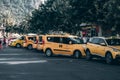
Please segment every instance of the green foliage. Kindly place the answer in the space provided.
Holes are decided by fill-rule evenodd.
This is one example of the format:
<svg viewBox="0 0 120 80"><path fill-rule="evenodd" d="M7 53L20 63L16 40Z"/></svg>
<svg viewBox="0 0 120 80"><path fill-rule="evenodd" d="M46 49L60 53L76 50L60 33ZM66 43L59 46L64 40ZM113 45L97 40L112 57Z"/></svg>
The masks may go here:
<svg viewBox="0 0 120 80"><path fill-rule="evenodd" d="M62 31L71 33L75 33L81 29L81 28L80 24L84 22L85 23L89 23L98 25L102 26L103 29L108 29L106 28L112 29L110 28L115 27L117 30L120 24L120 1L118 0L48 0L45 2L46 3L39 6L39 9L34 10L31 17L28 21L29 27L30 25L29 29L31 32L46 33L50 31L50 30L55 31Z"/></svg>

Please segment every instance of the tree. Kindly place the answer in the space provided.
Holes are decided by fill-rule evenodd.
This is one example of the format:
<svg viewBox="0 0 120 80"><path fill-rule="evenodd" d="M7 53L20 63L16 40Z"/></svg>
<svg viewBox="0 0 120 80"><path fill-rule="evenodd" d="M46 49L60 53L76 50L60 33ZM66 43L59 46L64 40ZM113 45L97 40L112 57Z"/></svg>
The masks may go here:
<svg viewBox="0 0 120 80"><path fill-rule="evenodd" d="M55 31L55 30L59 31L59 30L71 33L75 33L81 29L80 24L84 22L84 23L88 23L97 25L101 26L103 30L106 30L107 28L112 29L114 26L117 30L120 24L120 17L119 12L120 14L120 9L119 4L120 6L120 1L118 0L47 0L45 3L45 4L40 5L39 9L33 11L32 15L29 21L28 22L30 26L30 30L33 32L37 32L42 31L44 33L49 32L51 30Z"/></svg>
<svg viewBox="0 0 120 80"><path fill-rule="evenodd" d="M72 25L68 25L70 22L71 24L70 17L71 17L69 13L69 12L71 8L71 6L69 4L69 0L55 0L57 1L52 0L48 0L45 4L41 5L38 10L35 10L32 14L32 16L30 20L29 19L29 24L30 22L31 26L34 26L34 28L32 27L30 28L35 29L33 28L37 29L45 31L43 32L48 32L50 30L55 30L60 31L58 30L66 31L70 32L71 28Z"/></svg>
<svg viewBox="0 0 120 80"><path fill-rule="evenodd" d="M106 13L105 18L105 22L107 25L106 29L109 25L111 29L112 28L114 27L116 30L116 31L120 30L118 28L120 24L120 1L118 0L109 0L105 5Z"/></svg>

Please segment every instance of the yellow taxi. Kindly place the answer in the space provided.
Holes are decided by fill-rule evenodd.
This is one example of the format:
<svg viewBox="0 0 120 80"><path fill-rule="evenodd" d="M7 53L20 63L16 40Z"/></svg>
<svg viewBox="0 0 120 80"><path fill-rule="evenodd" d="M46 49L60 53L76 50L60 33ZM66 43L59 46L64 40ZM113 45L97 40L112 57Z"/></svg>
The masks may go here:
<svg viewBox="0 0 120 80"><path fill-rule="evenodd" d="M36 48L36 46L38 42L38 35L25 35L24 38L23 47L28 49L32 49Z"/></svg>
<svg viewBox="0 0 120 80"><path fill-rule="evenodd" d="M70 35L47 35L43 36L42 46L43 48L43 52L47 55L45 56L59 55L63 55L74 56L74 58L79 58L85 56L85 52L84 48L82 44L83 44L83 41L76 36Z"/></svg>
<svg viewBox="0 0 120 80"><path fill-rule="evenodd" d="M86 46L87 46L86 53L86 59L89 60L90 60L94 57L100 57L105 59L106 63L110 64L114 62L112 61L119 60L120 58L120 39L118 38L110 38L98 37L94 37L92 38L91 38L89 42L88 42Z"/></svg>
<svg viewBox="0 0 120 80"><path fill-rule="evenodd" d="M10 46L19 48L22 47L24 39L23 36L17 39L11 40L11 41L9 45Z"/></svg>

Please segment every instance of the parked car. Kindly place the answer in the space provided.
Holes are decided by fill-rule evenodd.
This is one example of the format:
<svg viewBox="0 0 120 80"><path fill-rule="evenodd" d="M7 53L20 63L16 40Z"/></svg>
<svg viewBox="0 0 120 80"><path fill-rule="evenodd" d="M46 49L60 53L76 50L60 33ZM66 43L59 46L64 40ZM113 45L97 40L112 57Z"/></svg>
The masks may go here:
<svg viewBox="0 0 120 80"><path fill-rule="evenodd" d="M105 59L106 63L110 64L113 63L114 60L116 60L120 59L120 39L118 38L112 38L98 37L94 37L92 38L91 38L89 42L88 42L86 46L87 46L86 53L86 59L89 60L90 60L94 57L100 57Z"/></svg>
<svg viewBox="0 0 120 80"><path fill-rule="evenodd" d="M38 43L38 35L24 35L24 38L23 47L29 49L33 49L37 47L36 45L33 45Z"/></svg>
<svg viewBox="0 0 120 80"><path fill-rule="evenodd" d="M16 39L18 38L14 37L13 38L9 38L8 40L8 44L10 47L11 42Z"/></svg>
<svg viewBox="0 0 120 80"><path fill-rule="evenodd" d="M14 39L10 41L9 46L15 47L19 48L23 46L24 36L19 37L21 38Z"/></svg>
<svg viewBox="0 0 120 80"><path fill-rule="evenodd" d="M75 58L79 58L85 56L85 51L83 45L83 41L76 36L68 35L47 35L43 36L42 44L43 46L43 52L47 55L45 56L59 55L63 55L74 56Z"/></svg>

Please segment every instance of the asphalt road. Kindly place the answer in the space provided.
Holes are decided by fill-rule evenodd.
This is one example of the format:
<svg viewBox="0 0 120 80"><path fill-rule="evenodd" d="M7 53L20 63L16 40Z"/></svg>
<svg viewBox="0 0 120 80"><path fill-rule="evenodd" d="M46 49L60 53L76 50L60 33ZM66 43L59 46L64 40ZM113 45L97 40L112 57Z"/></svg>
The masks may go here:
<svg viewBox="0 0 120 80"><path fill-rule="evenodd" d="M0 50L0 80L120 80L120 64L109 65L105 63L105 62L101 60L97 60L87 61L83 58L84 59L73 59L72 57L58 56L50 57L46 57L43 53L34 51L35 50L28 51L30 50L22 49L22 48L20 49L8 47L9 48L7 48Z"/></svg>

